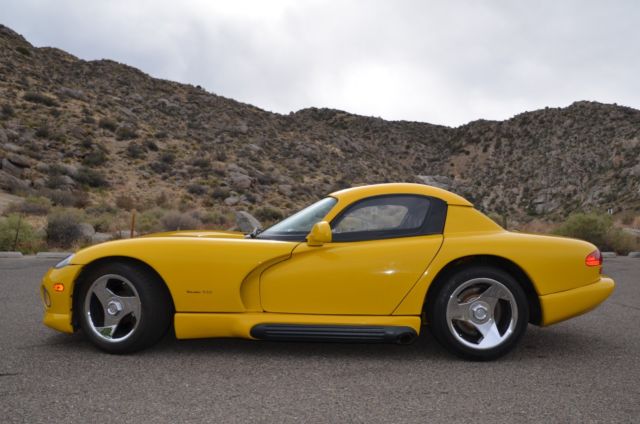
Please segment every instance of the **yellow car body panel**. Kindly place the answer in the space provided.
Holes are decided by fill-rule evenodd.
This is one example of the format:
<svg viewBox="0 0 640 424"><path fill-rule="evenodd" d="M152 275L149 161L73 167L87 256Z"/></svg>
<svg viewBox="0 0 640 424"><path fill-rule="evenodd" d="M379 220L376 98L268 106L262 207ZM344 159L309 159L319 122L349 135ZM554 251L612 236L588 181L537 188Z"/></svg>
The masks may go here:
<svg viewBox="0 0 640 424"><path fill-rule="evenodd" d="M560 292L542 296L540 298L543 313L542 320L542 325L550 325L582 314L595 308L611 294L615 286L613 280L607 277L601 277L594 283L576 288Z"/></svg>
<svg viewBox="0 0 640 424"><path fill-rule="evenodd" d="M338 200L323 220L330 223L346 207L361 199L391 194L415 194L439 198L448 204L443 234L347 242L332 242L311 246L303 241L280 241L244 238L241 233L218 231L171 232L99 244L77 252L66 267L49 270L42 283L51 297L51 304L45 311L44 324L61 331L73 332L72 299L74 287L81 270L97 261L127 258L143 262L157 273L167 286L174 304L176 335L180 338L209 337L250 337L250 326L262 323L274 323L344 325L390 325L407 326L419 330L425 299L436 277L448 266L469 257L492 256L511 262L531 281L541 310L541 325L548 325L590 310L605 299L613 289L613 281L600 275L600 267L586 267L584 258L597 248L591 244L580 240L507 232L476 209L462 197L438 188L414 184L383 184L349 189L330 194ZM64 292L53 292L53 283L64 283Z"/></svg>
<svg viewBox="0 0 640 424"><path fill-rule="evenodd" d="M45 311L43 319L44 324L59 331L67 333L73 333L74 329L71 321L72 315L72 300L73 284L81 270L81 266L67 266L59 269L53 268L48 271L43 278L41 286L41 294L44 303L45 293L49 296L50 302L50 306L45 305ZM63 291L57 291L54 288L54 284L63 284Z"/></svg>
<svg viewBox="0 0 640 424"><path fill-rule="evenodd" d="M177 313L175 317L175 326L176 336L181 339L206 338L253 338L250 333L251 329L256 325L266 323L275 324L326 325L361 326L403 326L411 328L419 335L422 320L417 316L368 316L346 315L315 315L260 313L226 314L199 314Z"/></svg>
<svg viewBox="0 0 640 424"><path fill-rule="evenodd" d="M328 243L318 247L309 246L303 243L296 247L290 259L272 266L262 274L260 288L263 309L268 312L310 314L365 315L390 315L402 299L422 274L442 245L442 235L428 235L426 236L368 241Z"/></svg>
<svg viewBox="0 0 640 424"><path fill-rule="evenodd" d="M587 255L597 248L588 242L568 238L517 233L506 231L472 207L458 206L449 206L445 228L443 245L438 255L415 286L394 312L399 315L420 314L429 287L439 273L449 264L462 258L481 255L492 256L508 260L520 268L531 281L538 296L566 291L594 283L600 279L599 267L587 267L584 262Z"/></svg>
<svg viewBox="0 0 640 424"><path fill-rule="evenodd" d="M73 257L73 264L85 265L103 257L124 257L142 261L156 271L166 284L171 294L176 311L181 312L246 312L247 308L242 298L242 286L245 279L254 269L267 262L287 259L293 249L298 243L234 238L174 237L164 236L162 237L148 237L104 243L80 251Z"/></svg>

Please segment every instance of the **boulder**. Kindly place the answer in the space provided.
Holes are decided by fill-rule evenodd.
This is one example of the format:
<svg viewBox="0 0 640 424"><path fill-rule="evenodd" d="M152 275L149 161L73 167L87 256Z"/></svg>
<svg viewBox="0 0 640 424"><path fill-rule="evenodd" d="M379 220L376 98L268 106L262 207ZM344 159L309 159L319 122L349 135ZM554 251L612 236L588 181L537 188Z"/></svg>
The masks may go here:
<svg viewBox="0 0 640 424"><path fill-rule="evenodd" d="M232 206L238 204L240 201L241 200L239 196L230 196L224 199L224 203L228 206Z"/></svg>
<svg viewBox="0 0 640 424"><path fill-rule="evenodd" d="M234 189L244 190L250 187L252 182L251 178L247 175L236 172L233 172L229 174L230 184Z"/></svg>
<svg viewBox="0 0 640 424"><path fill-rule="evenodd" d="M88 223L80 223L78 226L79 229L81 234L81 237L85 239L92 239L96 232L92 224Z"/></svg>
<svg viewBox="0 0 640 424"><path fill-rule="evenodd" d="M60 164L61 168L62 168L64 173L69 176L76 178L78 174L78 170L77 166L72 165L68 164Z"/></svg>
<svg viewBox="0 0 640 424"><path fill-rule="evenodd" d="M58 97L62 99L67 98L72 98L78 100L84 101L88 100L86 95L82 90L69 88L67 87L61 87L57 92Z"/></svg>
<svg viewBox="0 0 640 424"><path fill-rule="evenodd" d="M2 143L2 148L7 151L13 152L17 152L21 151L21 150L20 146L10 142L5 142L7 143Z"/></svg>
<svg viewBox="0 0 640 424"><path fill-rule="evenodd" d="M447 190L450 190L451 186L453 182L451 178L447 176L437 175L416 175L416 179L422 184L429 185Z"/></svg>
<svg viewBox="0 0 640 424"><path fill-rule="evenodd" d="M0 170L0 189L13 193L19 191L29 191L29 182L20 179L8 173L3 170Z"/></svg>
<svg viewBox="0 0 640 424"><path fill-rule="evenodd" d="M34 188L39 189L45 188L46 186L46 180L43 178L37 178L33 180L33 184Z"/></svg>
<svg viewBox="0 0 640 424"><path fill-rule="evenodd" d="M11 162L7 159L6 158L1 160L1 167L3 171L19 179L22 175L22 168L16 166Z"/></svg>
<svg viewBox="0 0 640 424"><path fill-rule="evenodd" d="M28 157L16 153L12 153L7 156L7 159L13 164L22 168L27 168L31 166L31 161Z"/></svg>
<svg viewBox="0 0 640 424"><path fill-rule="evenodd" d="M293 194L292 187L290 184L279 184L277 188L280 193L288 197L289 197Z"/></svg>
<svg viewBox="0 0 640 424"><path fill-rule="evenodd" d="M241 174L248 175L248 171L234 163L230 163L227 167L227 169L229 172L233 172Z"/></svg>
<svg viewBox="0 0 640 424"><path fill-rule="evenodd" d="M252 231L257 228L262 228L261 223L254 217L249 213L245 211L236 211L236 220L237 226L240 231L247 233Z"/></svg>
<svg viewBox="0 0 640 424"><path fill-rule="evenodd" d="M108 233L96 232L91 238L92 243L100 243L108 241L112 239L113 237L112 235Z"/></svg>
<svg viewBox="0 0 640 424"><path fill-rule="evenodd" d="M50 169L50 165L49 165L46 163L42 162L38 162L35 167L36 170L42 173L46 174L48 173Z"/></svg>

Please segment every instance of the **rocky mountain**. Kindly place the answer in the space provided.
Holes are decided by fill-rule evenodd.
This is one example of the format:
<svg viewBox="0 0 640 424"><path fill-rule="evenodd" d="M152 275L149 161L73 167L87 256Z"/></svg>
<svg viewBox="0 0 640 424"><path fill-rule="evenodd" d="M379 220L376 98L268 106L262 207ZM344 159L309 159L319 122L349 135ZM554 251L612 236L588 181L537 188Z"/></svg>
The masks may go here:
<svg viewBox="0 0 640 424"><path fill-rule="evenodd" d="M582 101L565 108L551 108L523 113L505 121L475 121L457 128L360 116L337 110L310 108L286 115L272 113L206 91L199 87L152 78L137 69L108 60L84 61L55 48L36 48L7 27L0 26L0 190L23 196L36 193L51 198L54 203L81 206L103 202L120 203L122 207L139 207L172 202L183 210L199 206L216 209L255 210L266 205L275 215L295 209L333 190L358 184L392 181L414 181L443 186L470 198L482 209L522 222L536 216L556 220L575 210L640 210L640 111L627 107Z"/></svg>

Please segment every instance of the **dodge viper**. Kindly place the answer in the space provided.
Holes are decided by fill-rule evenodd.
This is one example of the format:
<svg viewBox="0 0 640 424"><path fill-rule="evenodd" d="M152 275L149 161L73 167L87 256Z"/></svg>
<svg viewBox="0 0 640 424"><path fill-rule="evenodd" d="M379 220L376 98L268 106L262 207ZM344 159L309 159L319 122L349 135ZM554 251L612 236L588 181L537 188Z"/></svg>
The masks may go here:
<svg viewBox="0 0 640 424"><path fill-rule="evenodd" d="M602 257L596 246L581 240L506 231L459 195L432 186L399 183L363 186L337 191L265 230L248 233L217 231L177 231L103 243L80 250L59 263L42 278L41 295L45 306L44 325L69 334L80 328L95 346L111 353L126 353L146 348L158 342L172 326L178 339L229 337L264 340L411 343L427 325L436 340L455 355L474 360L491 360L506 354L519 342L529 324L547 326L591 310L607 298L614 289L613 280L601 274Z"/></svg>

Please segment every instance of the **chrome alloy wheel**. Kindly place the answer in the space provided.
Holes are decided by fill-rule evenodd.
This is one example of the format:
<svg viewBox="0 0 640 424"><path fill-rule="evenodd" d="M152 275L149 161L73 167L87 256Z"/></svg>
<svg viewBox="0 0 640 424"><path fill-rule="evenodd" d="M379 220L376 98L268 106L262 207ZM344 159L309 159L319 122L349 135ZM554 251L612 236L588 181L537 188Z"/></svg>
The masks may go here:
<svg viewBox="0 0 640 424"><path fill-rule="evenodd" d="M111 343L122 342L134 333L140 321L141 313L141 304L139 295L133 284L127 279L122 276L114 274L108 274L100 277L91 284L85 298L83 310L91 331L102 340Z"/></svg>
<svg viewBox="0 0 640 424"><path fill-rule="evenodd" d="M514 296L506 286L495 280L488 278L474 278L463 283L452 293L448 300L446 312L447 325L452 335L462 344L472 348L481 350L490 349L500 345L506 341L514 331L518 320L518 307Z"/></svg>

